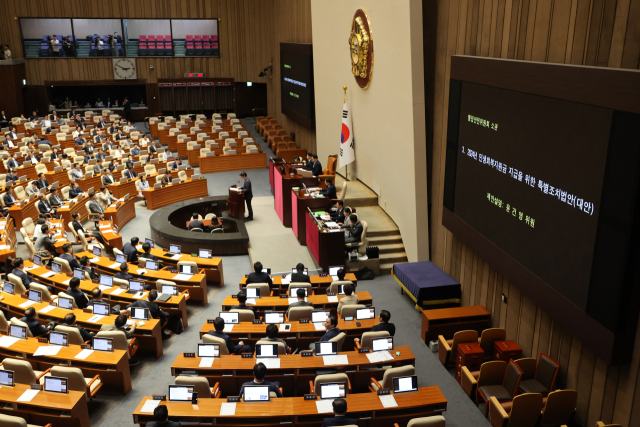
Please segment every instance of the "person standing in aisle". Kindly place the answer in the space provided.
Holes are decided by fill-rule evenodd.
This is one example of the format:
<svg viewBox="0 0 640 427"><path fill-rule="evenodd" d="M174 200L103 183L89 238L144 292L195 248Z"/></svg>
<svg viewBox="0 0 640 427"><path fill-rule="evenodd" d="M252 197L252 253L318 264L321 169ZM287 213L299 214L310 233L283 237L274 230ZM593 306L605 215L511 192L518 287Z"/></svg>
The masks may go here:
<svg viewBox="0 0 640 427"><path fill-rule="evenodd" d="M245 219L245 221L249 221L253 220L253 212L251 203L253 196L252 191L251 182L247 175L247 174L244 170L240 175L244 180L244 184L241 189L242 193L244 193L247 207L248 211L248 215Z"/></svg>

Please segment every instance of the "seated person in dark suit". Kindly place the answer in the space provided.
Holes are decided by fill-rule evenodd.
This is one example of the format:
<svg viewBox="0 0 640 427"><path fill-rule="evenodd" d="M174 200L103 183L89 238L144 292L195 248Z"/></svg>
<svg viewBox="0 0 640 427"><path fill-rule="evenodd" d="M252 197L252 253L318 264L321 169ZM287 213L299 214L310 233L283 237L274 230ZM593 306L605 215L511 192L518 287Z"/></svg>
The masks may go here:
<svg viewBox="0 0 640 427"><path fill-rule="evenodd" d="M132 164L131 166L127 166L127 170L125 172L125 178L130 179L136 178L138 175L135 171Z"/></svg>
<svg viewBox="0 0 640 427"><path fill-rule="evenodd" d="M126 160L125 166L128 170L131 166L132 169L134 165L134 159L132 154L129 154L127 157L127 162Z"/></svg>
<svg viewBox="0 0 640 427"><path fill-rule="evenodd" d="M332 221L336 222L340 224L343 224L345 220L345 211L343 205L343 201L338 199L334 205L334 206L336 210L331 212L330 214Z"/></svg>
<svg viewBox="0 0 640 427"><path fill-rule="evenodd" d="M49 184L46 178L44 173L39 173L38 175L38 179L36 182L37 187L40 189L42 188L49 187Z"/></svg>
<svg viewBox="0 0 640 427"><path fill-rule="evenodd" d="M166 405L158 405L154 410L154 417L155 421L151 421L147 422L146 427L181 427L181 424L182 423L168 420L168 410Z"/></svg>
<svg viewBox="0 0 640 427"><path fill-rule="evenodd" d="M36 311L34 307L28 307L25 311L25 316L20 319L20 320L28 325L29 329L34 337L39 337L48 334L50 331L50 326L45 327L40 324L36 316Z"/></svg>
<svg viewBox="0 0 640 427"><path fill-rule="evenodd" d="M173 178L171 174L170 170L167 170L161 181L162 185L167 185L172 183Z"/></svg>
<svg viewBox="0 0 640 427"><path fill-rule="evenodd" d="M332 315L327 318L323 324L325 326L326 330L325 334L321 338L318 342L327 342L334 338L342 332L337 326L338 320L337 322L337 317ZM315 343L311 343L309 347L311 350L315 350Z"/></svg>
<svg viewBox="0 0 640 427"><path fill-rule="evenodd" d="M390 312L386 310L382 310L379 315L380 323L372 327L371 331L388 331L390 336L395 336L395 324L389 323L390 317Z"/></svg>
<svg viewBox="0 0 640 427"><path fill-rule="evenodd" d="M75 258L73 255L72 247L70 243L65 243L62 247L63 252L60 256L61 259L68 261L69 265L72 270L75 269L81 269L81 265L79 263Z"/></svg>
<svg viewBox="0 0 640 427"><path fill-rule="evenodd" d="M64 200L61 196L57 188L55 187L51 189L51 194L49 198L49 201L52 207L59 207L63 205L64 204Z"/></svg>
<svg viewBox="0 0 640 427"><path fill-rule="evenodd" d="M313 154L308 152L306 158L306 164L305 168L307 171L311 171L313 168Z"/></svg>
<svg viewBox="0 0 640 427"><path fill-rule="evenodd" d="M84 293L79 288L80 283L80 279L74 277L70 280L69 285L66 292L69 296L73 297L79 309L85 309L88 305L88 299Z"/></svg>
<svg viewBox="0 0 640 427"><path fill-rule="evenodd" d="M242 290L237 295L237 299L239 304L231 307L231 309L239 309L250 310L254 312L255 314L255 307L247 306L246 303L247 298L246 291Z"/></svg>
<svg viewBox="0 0 640 427"><path fill-rule="evenodd" d="M251 349L249 345L244 345L243 341L238 342L238 345L234 344L230 336L224 333L224 327L225 323L223 318L217 317L214 321L214 326L215 330L212 330L208 332L209 335L214 336L220 338L225 341L227 347L230 354L240 354L244 352L251 352Z"/></svg>
<svg viewBox="0 0 640 427"><path fill-rule="evenodd" d="M313 307L313 304L311 302L305 301L305 297L306 293L304 288L298 288L296 291L297 301L290 304L289 307L286 312L287 317L289 316L289 312L292 307L306 307L308 306Z"/></svg>
<svg viewBox="0 0 640 427"><path fill-rule="evenodd" d="M179 166L181 166L183 164L180 158L177 158L172 164L172 170L178 170Z"/></svg>
<svg viewBox="0 0 640 427"><path fill-rule="evenodd" d="M319 162L317 154L313 154L313 165L312 172L313 176L317 177L321 175L323 171L321 163Z"/></svg>
<svg viewBox="0 0 640 427"><path fill-rule="evenodd" d="M158 261L158 258L154 255L150 253L151 247L152 246L148 243L146 242L142 244L142 249L144 253L145 254L140 255L141 258L144 258L149 259L154 261Z"/></svg>
<svg viewBox="0 0 640 427"><path fill-rule="evenodd" d="M114 277L118 279L129 281L133 279L132 275L128 273L129 268L127 263L123 262L120 266L120 272L117 273Z"/></svg>
<svg viewBox="0 0 640 427"><path fill-rule="evenodd" d="M30 285L33 281L29 275L24 272L24 260L20 257L18 257L13 260L13 269L11 273L20 278L24 287L29 291Z"/></svg>
<svg viewBox="0 0 640 427"><path fill-rule="evenodd" d="M109 302L102 299L103 295L99 287L95 287L92 291L92 299L88 303L87 307L92 307L96 303L107 303ZM115 305L110 308L110 314L121 315L120 305ZM127 312L124 310L123 314Z"/></svg>
<svg viewBox="0 0 640 427"><path fill-rule="evenodd" d="M154 319L159 319L161 324L164 324L164 320L169 318L169 314L161 309L155 302L158 296L157 290L150 290L146 300L138 300L133 303L128 305L127 308L136 307L148 308L151 315ZM165 333L163 329L162 334L163 339L169 338L170 334Z"/></svg>
<svg viewBox="0 0 640 427"><path fill-rule="evenodd" d="M304 274L304 268L305 270L304 264L300 263L298 263L296 267L296 273L292 273L290 282L311 283L309 276Z"/></svg>
<svg viewBox="0 0 640 427"><path fill-rule="evenodd" d="M337 199L337 195L336 188L332 181L332 178L328 177L325 180L327 187L318 191L326 198L333 199Z"/></svg>
<svg viewBox="0 0 640 427"><path fill-rule="evenodd" d="M282 397L282 394L280 390L280 383L277 381L271 382L264 380L265 375L266 377L267 370L266 366L262 363L258 363L254 365L253 371L254 375L254 380L243 384L240 391L239 396L243 399L244 391L244 387L247 386L258 385L269 386L269 391L275 393L278 398Z"/></svg>
<svg viewBox="0 0 640 427"><path fill-rule="evenodd" d="M323 420L322 427L342 426L353 425L357 425L357 421L346 417L347 408L347 404L346 400L342 398L338 398L333 401L332 404L335 416L332 418L326 418Z"/></svg>
<svg viewBox="0 0 640 427"><path fill-rule="evenodd" d="M79 186L78 182L73 181L71 185L71 189L69 191L69 197L74 198L81 196L84 192Z"/></svg>
<svg viewBox="0 0 640 427"><path fill-rule="evenodd" d="M130 243L127 243L123 246L122 251L127 258L127 262L137 263L138 259L138 252L136 247L139 242L139 238L135 237L131 237Z"/></svg>
<svg viewBox="0 0 640 427"><path fill-rule="evenodd" d="M268 283L271 287L272 283L272 280L268 273L262 273L263 267L262 262L255 262L254 265L254 272L250 273L247 278L246 284L259 283Z"/></svg>
<svg viewBox="0 0 640 427"><path fill-rule="evenodd" d="M7 175L5 179L7 184L12 183L17 183L19 180L18 171L15 169L11 169L11 173Z"/></svg>
<svg viewBox="0 0 640 427"><path fill-rule="evenodd" d="M96 230L91 232L85 229L80 220L80 213L75 211L72 215L73 220L72 225L77 234L81 234L80 233L84 234L87 240L91 240L91 237L95 237L98 242L104 245L104 241L99 231Z"/></svg>
<svg viewBox="0 0 640 427"><path fill-rule="evenodd" d="M21 165L18 161L18 152L14 152L12 156L8 159L7 164L8 168L12 169L15 168L20 167Z"/></svg>
<svg viewBox="0 0 640 427"><path fill-rule="evenodd" d="M14 205L18 199L17 198L16 196L12 185L8 185L6 188L6 192L3 197L5 206L8 208Z"/></svg>
<svg viewBox="0 0 640 427"><path fill-rule="evenodd" d="M76 316L72 313L70 313L65 316L63 326L74 327L78 329L82 337L83 341L90 341L94 337L94 333L86 331L86 329L76 326Z"/></svg>
<svg viewBox="0 0 640 427"><path fill-rule="evenodd" d="M350 233L349 237L345 238L345 243L359 243L361 240L361 236L363 231L363 227L355 214L351 214L349 218L351 226L349 228Z"/></svg>
<svg viewBox="0 0 640 427"><path fill-rule="evenodd" d="M190 231L194 228L199 228L205 231L205 227L203 222L199 220L199 216L196 212L192 214L192 219L189 223L188 230Z"/></svg>

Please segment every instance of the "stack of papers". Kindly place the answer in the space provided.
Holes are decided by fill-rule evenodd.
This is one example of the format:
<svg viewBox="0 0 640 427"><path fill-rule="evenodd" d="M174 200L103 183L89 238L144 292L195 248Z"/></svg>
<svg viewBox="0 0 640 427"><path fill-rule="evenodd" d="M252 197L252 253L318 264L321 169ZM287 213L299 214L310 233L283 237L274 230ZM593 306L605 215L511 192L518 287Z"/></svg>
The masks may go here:
<svg viewBox="0 0 640 427"><path fill-rule="evenodd" d="M280 367L280 359L278 358L263 358L259 359L259 361L264 364L266 368L271 369L279 369Z"/></svg>
<svg viewBox="0 0 640 427"><path fill-rule="evenodd" d="M231 332L233 329L234 325L232 324L226 324L225 323L223 332Z"/></svg>
<svg viewBox="0 0 640 427"><path fill-rule="evenodd" d="M153 400L147 399L144 404L140 411L140 412L145 413L153 413L155 408L159 405L161 401L159 400Z"/></svg>
<svg viewBox="0 0 640 427"><path fill-rule="evenodd" d="M380 395L379 397L382 404L384 408L397 407L398 405L394 397L394 395Z"/></svg>
<svg viewBox="0 0 640 427"><path fill-rule="evenodd" d="M297 302L297 298L288 298L288 304L291 304Z"/></svg>
<svg viewBox="0 0 640 427"><path fill-rule="evenodd" d="M54 276L56 273L52 271L49 271L41 275L40 276L44 278L48 278Z"/></svg>
<svg viewBox="0 0 640 427"><path fill-rule="evenodd" d="M105 225L100 225L99 228L102 229L111 227L111 225L109 224L103 224ZM141 249L141 246L140 247Z"/></svg>
<svg viewBox="0 0 640 427"><path fill-rule="evenodd" d="M85 359L94 352L94 350L88 349L84 349L73 358L78 359L84 360Z"/></svg>
<svg viewBox="0 0 640 427"><path fill-rule="evenodd" d="M326 399L322 400L315 401L317 409L318 413L332 413L333 411L333 405L332 407L333 400L331 399Z"/></svg>
<svg viewBox="0 0 640 427"><path fill-rule="evenodd" d="M323 323L319 322L315 323L314 324L315 330L317 331L321 331L326 329Z"/></svg>
<svg viewBox="0 0 640 427"><path fill-rule="evenodd" d="M26 308L32 305L36 304L36 301L28 300L19 305L19 307L24 308Z"/></svg>
<svg viewBox="0 0 640 427"><path fill-rule="evenodd" d="M348 356L346 355L334 355L330 356L323 356L323 361L325 366L328 365L345 365L349 363L348 360Z"/></svg>
<svg viewBox="0 0 640 427"><path fill-rule="evenodd" d="M56 308L58 307L51 305L49 305L43 308L38 311L40 313L47 313Z"/></svg>
<svg viewBox="0 0 640 427"><path fill-rule="evenodd" d="M100 315L95 315L88 319L88 322L94 323L99 321L106 316Z"/></svg>
<svg viewBox="0 0 640 427"><path fill-rule="evenodd" d="M236 404L235 402L231 403L224 402L221 406L220 412L220 416L231 416L235 415L236 409Z"/></svg>
<svg viewBox="0 0 640 427"><path fill-rule="evenodd" d="M112 269L116 269L120 268L121 263L115 263L111 265L108 267Z"/></svg>
<svg viewBox="0 0 640 427"><path fill-rule="evenodd" d="M37 348L33 355L34 356L53 356L57 355L60 350L63 347L59 346L42 346Z"/></svg>
<svg viewBox="0 0 640 427"><path fill-rule="evenodd" d="M19 338L17 338L9 336L4 336L0 337L0 347L4 347L7 348L9 347L19 340Z"/></svg>
<svg viewBox="0 0 640 427"><path fill-rule="evenodd" d="M171 259L173 260L177 260L181 258L182 256L182 254L176 254L172 256Z"/></svg>
<svg viewBox="0 0 640 427"><path fill-rule="evenodd" d="M17 400L19 402L28 402L32 401L35 396L41 391L39 390L29 389L24 392Z"/></svg>
<svg viewBox="0 0 640 427"><path fill-rule="evenodd" d="M28 271L36 269L40 267L41 266L36 265L32 265L34 266L26 267L23 269L26 271Z"/></svg>
<svg viewBox="0 0 640 427"><path fill-rule="evenodd" d="M370 362L373 363L378 363L393 360L393 358L388 351L377 351L379 352L367 353L366 355Z"/></svg>
<svg viewBox="0 0 640 427"><path fill-rule="evenodd" d="M215 360L215 358L211 357L204 357L200 359L199 367L212 367L213 364Z"/></svg>
<svg viewBox="0 0 640 427"><path fill-rule="evenodd" d="M90 259L90 262L95 263L99 261L100 259L99 257L95 257L95 258Z"/></svg>
<svg viewBox="0 0 640 427"><path fill-rule="evenodd" d="M338 297L336 296L328 296L327 299L328 297L328 302L339 302Z"/></svg>
<svg viewBox="0 0 640 427"><path fill-rule="evenodd" d="M251 298L246 300L246 305L256 305L256 300L255 298Z"/></svg>
<svg viewBox="0 0 640 427"><path fill-rule="evenodd" d="M70 280L72 279L67 279L67 280L63 282L63 284L68 285L70 284Z"/></svg>
<svg viewBox="0 0 640 427"><path fill-rule="evenodd" d="M287 285L290 284L290 279L288 276L287 278L283 277L281 280L281 282L283 285Z"/></svg>
<svg viewBox="0 0 640 427"><path fill-rule="evenodd" d="M176 274L178 275L174 276L172 280L182 281L186 281L190 280L192 276L191 275L183 274ZM171 258L174 259L174 257Z"/></svg>
<svg viewBox="0 0 640 427"><path fill-rule="evenodd" d="M99 285L99 289L104 292L106 290L111 288L111 286L103 285Z"/></svg>
<svg viewBox="0 0 640 427"><path fill-rule="evenodd" d="M7 245L0 245L0 250L10 249L9 248L9 246Z"/></svg>
<svg viewBox="0 0 640 427"><path fill-rule="evenodd" d="M118 288L114 290L109 294L112 295L118 295L122 293L127 290L124 288Z"/></svg>

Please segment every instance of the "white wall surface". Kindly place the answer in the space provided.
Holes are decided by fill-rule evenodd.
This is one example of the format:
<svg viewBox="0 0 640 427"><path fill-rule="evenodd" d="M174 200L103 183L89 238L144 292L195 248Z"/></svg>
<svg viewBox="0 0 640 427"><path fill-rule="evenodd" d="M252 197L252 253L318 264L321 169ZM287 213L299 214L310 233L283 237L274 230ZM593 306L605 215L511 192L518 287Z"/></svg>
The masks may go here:
<svg viewBox="0 0 640 427"><path fill-rule="evenodd" d="M97 34L101 36L108 35L112 35L116 31L121 37L123 34L122 32L121 19L73 19L74 31L77 39L83 39L89 35Z"/></svg>
<svg viewBox="0 0 640 427"><path fill-rule="evenodd" d="M312 12L317 149L320 159L339 152L343 98L343 86L348 86L347 94L351 104L355 142L356 161L348 166L349 180L357 178L375 191L379 191L379 204L398 225L410 262L429 260L427 199L426 146L423 55L422 0L311 0ZM367 89L360 89L352 75L348 43L352 19L357 9L362 9L368 14L374 43L374 62L372 82ZM339 171L344 177L345 168Z"/></svg>
<svg viewBox="0 0 640 427"><path fill-rule="evenodd" d="M170 24L169 20L143 19L127 19L128 37L131 40L138 40L140 35L164 35L162 36L170 35Z"/></svg>
<svg viewBox="0 0 640 427"><path fill-rule="evenodd" d="M41 40L44 35L59 35L66 36L71 35L71 19L21 19L20 23L23 36L24 39L39 39ZM2 4L0 0L0 8Z"/></svg>
<svg viewBox="0 0 640 427"><path fill-rule="evenodd" d="M175 18L172 22L173 37L176 39L185 39L187 35L218 35L217 20L176 20Z"/></svg>

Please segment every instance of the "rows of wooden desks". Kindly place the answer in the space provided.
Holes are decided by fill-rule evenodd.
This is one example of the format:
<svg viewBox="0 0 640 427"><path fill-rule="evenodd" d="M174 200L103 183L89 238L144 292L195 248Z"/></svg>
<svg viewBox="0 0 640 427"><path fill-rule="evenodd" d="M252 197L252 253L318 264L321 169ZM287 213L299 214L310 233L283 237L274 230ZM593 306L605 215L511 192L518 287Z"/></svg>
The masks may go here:
<svg viewBox="0 0 640 427"><path fill-rule="evenodd" d="M185 148L186 156L185 156L188 160L189 165L194 167L199 166L200 158L200 148L204 148L204 141L201 141L202 147L198 148L195 147L190 149ZM224 143L216 148L210 148L212 153L213 151L216 156L224 155ZM241 141L236 148L237 152L246 152L247 146L243 146ZM253 147L257 148L259 153L263 152L260 145L254 145ZM178 157L183 158L179 152Z"/></svg>
<svg viewBox="0 0 640 427"><path fill-rule="evenodd" d="M66 394L40 391L30 402L18 401L24 392L30 389L30 385L17 384L13 387L3 387L0 396L0 404L3 408L2 413L8 415L17 416L26 420L30 425L34 424L43 426L49 423L57 426L84 427L90 426L86 394L78 391L70 391Z"/></svg>
<svg viewBox="0 0 640 427"><path fill-rule="evenodd" d="M367 355L373 353L360 353L356 350L338 353L347 357L348 363L340 365L324 365L324 359L320 356L304 357L299 354L279 355L279 367L270 367L268 373L268 381L280 381L285 396L302 396L309 393L309 382L315 379L317 370L333 368L348 375L353 392L367 392L371 377L381 382L386 368L410 365L415 365L415 357L408 346L395 347L392 353L393 360L382 362L371 362ZM225 355L215 358L211 367L200 367L201 358L184 357L184 354L179 354L171 366L171 374L175 377L181 375L195 375L207 378L212 388L218 382L223 396L238 396L243 384L253 380L253 366L263 359L245 358L239 355ZM396 356L397 351L400 355Z"/></svg>
<svg viewBox="0 0 640 427"><path fill-rule="evenodd" d="M325 331L324 327L317 330L314 323L308 323L290 322L291 327L289 331L279 331L278 337L284 340L290 348L308 349L310 344L316 342L324 335ZM339 319L337 327L347 335L342 347L344 351L349 351L355 349L354 345L353 338L361 338L362 334L369 331L380 322L378 319L374 319L345 321L344 319ZM258 341L266 336L266 324L255 324L248 322L243 322L233 325L232 330L224 332L232 337L234 341L241 340L248 344L254 345ZM201 338L210 331L214 329L212 323L214 319L209 319L201 328L199 332Z"/></svg>
<svg viewBox="0 0 640 427"><path fill-rule="evenodd" d="M286 311L289 306L289 299L273 296L263 297L254 299L255 303L254 306L257 312L262 313L266 310L279 311ZM336 310L340 299L344 297L343 295L333 296L329 296L326 294L312 295L307 297L307 302L312 302L317 309L327 309ZM354 293L359 297L359 304L363 304L369 306L372 302L372 297L368 291ZM232 296L227 296L222 304L223 311L229 311L231 307L238 304L237 299Z"/></svg>
<svg viewBox="0 0 640 427"><path fill-rule="evenodd" d="M107 187L112 193L114 197L121 198L128 194L132 196L138 194L138 191L136 187L136 183L140 178L138 177L121 183L119 177L116 177L118 182L108 185ZM158 174L150 174L145 176L151 188L155 184ZM156 164L156 170L166 169L167 163ZM172 170L171 173L173 179L179 178L179 170ZM194 171L192 167L191 169L184 170L189 178L194 175ZM143 169L140 172L136 171L138 174L143 173Z"/></svg>
<svg viewBox="0 0 640 427"><path fill-rule="evenodd" d="M242 153L223 155L209 156L199 157L200 173L208 173L252 169L261 169L266 168L266 152L260 152L258 153Z"/></svg>
<svg viewBox="0 0 640 427"><path fill-rule="evenodd" d="M178 277L178 273L170 267L166 267L158 271L146 270L138 267L138 264L129 263L129 273L139 280L146 283L150 283L154 289L156 280L161 279L175 282L180 292L187 290L192 300L201 302L203 306L208 304L206 275L202 272L190 276L190 278L185 280ZM80 252L74 255L79 258L86 256L90 259L93 266L99 271L109 275L114 275L120 272L119 264L112 259L105 257L97 257L89 252Z"/></svg>
<svg viewBox="0 0 640 427"><path fill-rule="evenodd" d="M311 281L312 287L316 294L326 294L329 287L333 281L332 276L309 275ZM285 277L279 276L271 276L273 285L271 288L274 292L274 296L277 296L287 292L289 282ZM357 277L352 273L345 274L345 280L350 280L357 287ZM245 275L241 280L239 284L239 289L241 290L245 288L248 275ZM290 273L283 276L289 277ZM285 283L283 283L283 279L285 279Z"/></svg>
<svg viewBox="0 0 640 427"><path fill-rule="evenodd" d="M170 420L188 424L227 426L280 426L284 424L295 426L320 425L325 417L333 417L332 413L318 413L317 401L307 400L303 397L284 397L271 400L268 404L264 402L236 403L235 415L221 415L221 408L226 399L199 399L197 409L189 402L160 402L161 405L167 405ZM395 423L405 426L410 419L443 413L447 408L447 401L438 386L420 387L417 392L398 394L394 394L398 407L384 408L377 393L347 394L348 410L348 417L357 419L359 427L387 427ZM146 401L154 398L145 396L132 414L134 422L142 425L154 419L153 414L141 411Z"/></svg>
<svg viewBox="0 0 640 427"><path fill-rule="evenodd" d="M170 184L158 189L152 187L147 190L142 191L142 194L145 198L147 202L147 210L154 210L181 201L193 199L200 197L208 197L207 179L202 175L201 178L196 180L189 179L179 184Z"/></svg>
<svg viewBox="0 0 640 427"><path fill-rule="evenodd" d="M29 274L39 282L51 286L60 292L66 292L70 278L67 274L56 274L50 277L45 277L51 270L46 267L40 267L36 266L30 261L26 259L25 264ZM189 291L184 291L164 302L157 301L160 308L172 315L178 316L182 319L185 329L188 325L186 302L189 298ZM109 288L102 286L103 296L103 300L113 306L118 304L123 308L137 300L146 298L149 292L144 292L141 296L135 297L134 294L130 294L116 286ZM89 280L81 280L79 289L89 295L93 289L100 285Z"/></svg>
<svg viewBox="0 0 640 427"><path fill-rule="evenodd" d="M15 247L18 243L17 241L16 234L15 219L8 217L10 218L0 218L0 262L5 262L8 257L13 257L14 259L16 255L15 251Z"/></svg>

